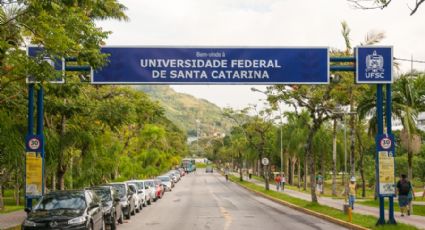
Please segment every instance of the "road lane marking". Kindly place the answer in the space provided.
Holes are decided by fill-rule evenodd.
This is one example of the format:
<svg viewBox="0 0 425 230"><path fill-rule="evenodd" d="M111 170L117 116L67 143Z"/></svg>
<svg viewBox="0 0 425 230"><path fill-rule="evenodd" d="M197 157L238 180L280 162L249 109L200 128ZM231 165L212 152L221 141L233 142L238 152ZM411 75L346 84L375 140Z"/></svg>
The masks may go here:
<svg viewBox="0 0 425 230"><path fill-rule="evenodd" d="M211 191L210 187L208 187L208 190L211 195L216 201L219 207L219 209L221 213L224 218L225 222L223 230L227 230L231 227L230 226L233 221L233 219L231 215L225 208L220 205L220 202L217 196Z"/></svg>

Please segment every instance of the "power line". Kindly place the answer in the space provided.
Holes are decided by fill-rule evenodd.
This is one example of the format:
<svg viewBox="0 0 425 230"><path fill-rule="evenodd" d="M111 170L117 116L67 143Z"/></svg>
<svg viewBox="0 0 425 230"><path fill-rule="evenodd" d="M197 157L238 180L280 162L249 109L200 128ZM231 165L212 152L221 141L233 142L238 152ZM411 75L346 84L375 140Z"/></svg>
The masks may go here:
<svg viewBox="0 0 425 230"><path fill-rule="evenodd" d="M404 61L408 62L421 63L425 64L425 60L416 60L412 59L400 58L394 57L394 60Z"/></svg>

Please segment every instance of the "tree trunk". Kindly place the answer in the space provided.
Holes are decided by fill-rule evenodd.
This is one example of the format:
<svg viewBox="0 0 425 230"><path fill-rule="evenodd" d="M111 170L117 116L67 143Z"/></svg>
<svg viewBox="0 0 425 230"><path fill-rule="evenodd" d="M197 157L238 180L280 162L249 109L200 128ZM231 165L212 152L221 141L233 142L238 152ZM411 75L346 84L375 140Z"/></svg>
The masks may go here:
<svg viewBox="0 0 425 230"><path fill-rule="evenodd" d="M1 182L0 185L0 211L4 210L4 206L3 193L3 186Z"/></svg>
<svg viewBox="0 0 425 230"><path fill-rule="evenodd" d="M356 134L358 142L359 154L360 159L359 160L359 168L362 184L362 197L365 198L366 196L366 185L364 171L364 155L362 142L359 130L360 129L356 128Z"/></svg>
<svg viewBox="0 0 425 230"><path fill-rule="evenodd" d="M337 121L338 120L334 119L333 130L333 155L332 174L332 196L337 196L336 185L337 164L336 158L337 152Z"/></svg>
<svg viewBox="0 0 425 230"><path fill-rule="evenodd" d="M297 178L298 182L297 180L298 185L297 186L299 190L301 187L301 160L302 159L298 158L297 163L297 169L298 173Z"/></svg>
<svg viewBox="0 0 425 230"><path fill-rule="evenodd" d="M316 170L316 163L315 154L312 150L312 144L314 135L320 126L320 124L319 124L314 121L313 127L310 130L308 135L306 148L305 155L308 156L310 169L310 178L311 198L311 202L316 203L318 202L316 191L316 180L315 176Z"/></svg>
<svg viewBox="0 0 425 230"><path fill-rule="evenodd" d="M408 150L408 180L411 181L412 181L413 177L413 162L412 164L413 158L413 154L411 150ZM410 143L410 138L409 141Z"/></svg>
<svg viewBox="0 0 425 230"><path fill-rule="evenodd" d="M323 195L324 194L325 182L325 176L326 178L325 170L325 166L324 157L322 154L321 159L321 174L323 177L323 181L321 194Z"/></svg>
<svg viewBox="0 0 425 230"><path fill-rule="evenodd" d="M291 159L291 168L289 180L290 185L293 185L294 183L294 177L295 169L296 159L297 158L293 157Z"/></svg>
<svg viewBox="0 0 425 230"><path fill-rule="evenodd" d="M289 167L290 157L287 155L289 155L286 151L285 153L285 158L284 156L285 160L285 169L284 173L286 174L284 174L287 179L289 175Z"/></svg>
<svg viewBox="0 0 425 230"><path fill-rule="evenodd" d="M54 191L56 190L56 175L53 171L52 174L51 181L52 179L51 184L51 190Z"/></svg>
<svg viewBox="0 0 425 230"><path fill-rule="evenodd" d="M354 133L355 125L355 115L351 114L350 117L350 177L355 176L355 137ZM353 90L351 86L349 90L350 96L350 112L353 112L354 110Z"/></svg>
<svg viewBox="0 0 425 230"><path fill-rule="evenodd" d="M59 187L57 188L60 190L65 190L65 174L67 170L67 167L66 166L62 166L62 168L59 164L58 166L57 173L58 183Z"/></svg>
<svg viewBox="0 0 425 230"><path fill-rule="evenodd" d="M240 177L239 179L242 183L243 179L243 171L242 173L243 164L242 153L239 151L238 159L239 163L239 175Z"/></svg>
<svg viewBox="0 0 425 230"><path fill-rule="evenodd" d="M303 186L303 189L306 190L307 190L307 183L308 167L308 158L306 154L304 157L304 173L303 177L304 179L303 184L304 182Z"/></svg>
<svg viewBox="0 0 425 230"><path fill-rule="evenodd" d="M14 192L15 198L15 202L18 207L20 204L20 186L16 181L14 188L15 186Z"/></svg>

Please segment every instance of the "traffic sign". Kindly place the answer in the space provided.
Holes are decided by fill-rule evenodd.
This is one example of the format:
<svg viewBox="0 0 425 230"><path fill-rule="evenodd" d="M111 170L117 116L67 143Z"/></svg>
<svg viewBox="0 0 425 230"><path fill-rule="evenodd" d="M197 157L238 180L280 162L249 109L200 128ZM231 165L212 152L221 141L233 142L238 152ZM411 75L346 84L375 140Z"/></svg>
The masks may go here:
<svg viewBox="0 0 425 230"><path fill-rule="evenodd" d="M383 149L387 150L391 148L392 144L392 143L391 139L387 137L383 137L380 141L380 144Z"/></svg>
<svg viewBox="0 0 425 230"><path fill-rule="evenodd" d="M26 150L29 152L41 152L42 148L42 143L43 145L42 138L38 135L30 135L26 137Z"/></svg>
<svg viewBox="0 0 425 230"><path fill-rule="evenodd" d="M269 159L265 157L262 159L262 164L266 166L269 164Z"/></svg>
<svg viewBox="0 0 425 230"><path fill-rule="evenodd" d="M355 48L356 58L356 83L367 83L369 84L374 83L380 84L389 83L393 83L393 50L392 46L361 46Z"/></svg>
<svg viewBox="0 0 425 230"><path fill-rule="evenodd" d="M108 65L100 70L94 71L92 78L92 84L329 84L329 53L328 48L317 47L295 48L249 48L205 47L102 47L102 53L108 54Z"/></svg>

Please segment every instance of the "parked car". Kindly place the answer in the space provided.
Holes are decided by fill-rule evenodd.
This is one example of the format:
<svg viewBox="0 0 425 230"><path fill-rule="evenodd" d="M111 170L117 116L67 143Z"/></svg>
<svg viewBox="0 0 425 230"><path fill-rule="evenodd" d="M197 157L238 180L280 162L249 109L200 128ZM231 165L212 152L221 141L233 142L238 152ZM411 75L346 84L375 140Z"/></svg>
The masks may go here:
<svg viewBox="0 0 425 230"><path fill-rule="evenodd" d="M127 181L128 183L132 183L136 185L137 186L137 190L138 194L139 202L140 209L147 206L148 204L148 200L150 200L150 196L148 192L147 193L146 189L147 191L146 186L143 180L130 180L132 181Z"/></svg>
<svg viewBox="0 0 425 230"><path fill-rule="evenodd" d="M178 181L178 179L176 175L174 174L176 173L170 172L169 171L167 175L170 177L174 184L176 184Z"/></svg>
<svg viewBox="0 0 425 230"><path fill-rule="evenodd" d="M87 190L66 190L64 191L55 191L44 195L32 210L26 208L25 210L28 214L22 225L22 229L26 230L29 229L84 229L91 230L104 229L104 222L100 199L96 195L93 191Z"/></svg>
<svg viewBox="0 0 425 230"><path fill-rule="evenodd" d="M134 194L134 193L126 183L122 182L117 182L119 183L110 183L109 185L115 188L118 192L120 198L120 202L124 215L127 219L131 219L131 215L135 215L136 203L136 197L135 199L136 194Z"/></svg>
<svg viewBox="0 0 425 230"><path fill-rule="evenodd" d="M111 230L115 230L117 227L117 222L123 225L124 217L120 202L120 198L118 192L114 187L110 186L98 186L89 188L91 190L99 197L101 201L103 214L105 223L110 226Z"/></svg>
<svg viewBox="0 0 425 230"><path fill-rule="evenodd" d="M174 188L174 183L170 177L171 176L165 175L163 176L161 176L157 177L165 187L165 191L172 191L173 186Z"/></svg>
<svg viewBox="0 0 425 230"><path fill-rule="evenodd" d="M206 168L205 172L208 173L213 173L213 167L209 165L206 167Z"/></svg>
<svg viewBox="0 0 425 230"><path fill-rule="evenodd" d="M134 194L135 202L135 210L138 214L142 208L143 200L142 201L143 193L139 191L138 186L133 182L127 182L129 181L125 182L129 188Z"/></svg>
<svg viewBox="0 0 425 230"><path fill-rule="evenodd" d="M170 173L172 173L175 177L176 175L177 182L180 181L181 177L180 172L177 170L171 170Z"/></svg>
<svg viewBox="0 0 425 230"><path fill-rule="evenodd" d="M144 180L146 187L147 185L147 190L150 196L150 198L149 202L154 201L156 201L158 199L156 195L156 186L154 180L150 179L151 180Z"/></svg>
<svg viewBox="0 0 425 230"><path fill-rule="evenodd" d="M154 180L156 187L156 194L157 198L161 199L165 191L164 186L161 182L162 181L158 179L154 179Z"/></svg>

